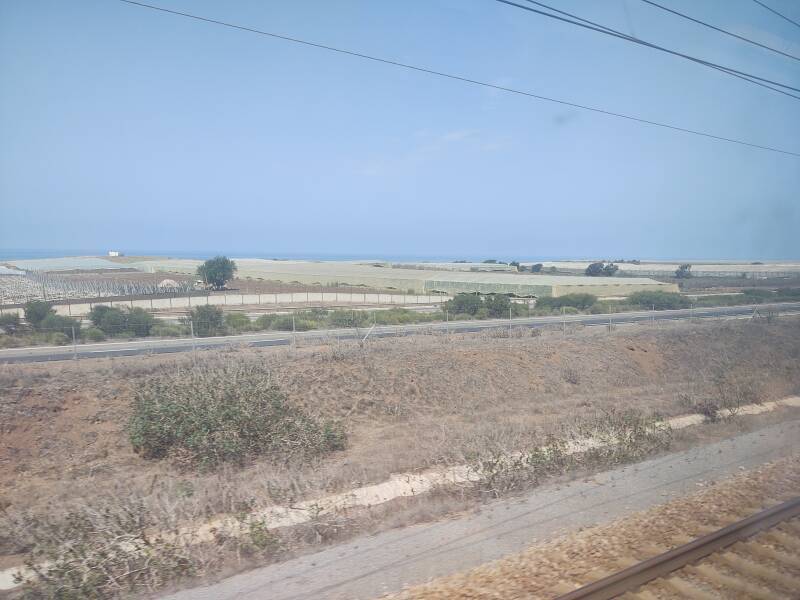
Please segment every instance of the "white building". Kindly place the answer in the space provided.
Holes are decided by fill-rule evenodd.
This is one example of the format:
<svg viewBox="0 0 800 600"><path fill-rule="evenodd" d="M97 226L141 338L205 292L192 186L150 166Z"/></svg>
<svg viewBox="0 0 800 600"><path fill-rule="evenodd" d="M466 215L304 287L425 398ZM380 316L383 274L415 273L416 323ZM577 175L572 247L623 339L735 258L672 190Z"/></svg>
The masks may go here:
<svg viewBox="0 0 800 600"><path fill-rule="evenodd" d="M108 256L111 257L121 257L125 255L121 252L116 250L109 250L108 252Z"/></svg>

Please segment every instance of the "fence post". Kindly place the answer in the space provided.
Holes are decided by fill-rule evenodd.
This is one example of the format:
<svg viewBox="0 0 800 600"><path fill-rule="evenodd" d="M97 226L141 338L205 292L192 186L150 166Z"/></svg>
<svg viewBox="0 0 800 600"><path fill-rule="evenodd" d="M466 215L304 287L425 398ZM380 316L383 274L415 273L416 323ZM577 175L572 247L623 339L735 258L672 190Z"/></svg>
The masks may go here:
<svg viewBox="0 0 800 600"><path fill-rule="evenodd" d="M294 347L296 350L297 346L296 332L295 321L295 314L293 310L292 312L292 327L293 341Z"/></svg>
<svg viewBox="0 0 800 600"><path fill-rule="evenodd" d="M193 321L193 320L190 315L189 321L190 325L190 333L192 341L192 348L194 354L196 351L196 343L194 334Z"/></svg>
<svg viewBox="0 0 800 600"><path fill-rule="evenodd" d="M565 312L565 308L566 307L562 306L562 315L563 331L563 335L566 336L566 323Z"/></svg>
<svg viewBox="0 0 800 600"><path fill-rule="evenodd" d="M77 361L77 351L76 338L75 327L71 326L72 335L73 349L73 359Z"/></svg>
<svg viewBox="0 0 800 600"><path fill-rule="evenodd" d="M70 317L72 316L71 311L71 304L68 299L67 302L68 310L68 314Z"/></svg>

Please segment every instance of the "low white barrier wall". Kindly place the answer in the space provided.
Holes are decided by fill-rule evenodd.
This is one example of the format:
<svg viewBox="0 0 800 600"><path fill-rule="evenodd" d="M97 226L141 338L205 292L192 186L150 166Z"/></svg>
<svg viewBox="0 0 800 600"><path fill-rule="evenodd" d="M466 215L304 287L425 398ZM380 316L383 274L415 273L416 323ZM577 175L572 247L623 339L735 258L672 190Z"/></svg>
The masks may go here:
<svg viewBox="0 0 800 600"><path fill-rule="evenodd" d="M195 306L206 305L224 306L267 305L271 306L306 304L312 305L337 304L402 305L427 304L438 304L448 300L450 296L433 295L387 294L369 293L333 292L295 292L290 293L240 294L217 294L205 296L188 296L132 300L100 300L96 302L79 302L54 305L55 311L61 315L76 317L85 317L94 306L102 305L120 307L140 307L150 311L188 310ZM22 316L23 311L19 308L0 309L2 315L16 312Z"/></svg>

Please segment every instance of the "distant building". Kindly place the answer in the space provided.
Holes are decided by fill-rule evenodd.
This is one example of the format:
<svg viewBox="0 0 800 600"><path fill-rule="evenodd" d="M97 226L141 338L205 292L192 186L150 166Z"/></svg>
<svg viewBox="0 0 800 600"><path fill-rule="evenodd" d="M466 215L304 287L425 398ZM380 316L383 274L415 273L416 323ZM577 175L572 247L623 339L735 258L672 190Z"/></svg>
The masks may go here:
<svg viewBox="0 0 800 600"><path fill-rule="evenodd" d="M116 250L109 250L108 252L108 256L111 257L121 257L125 255L121 252Z"/></svg>

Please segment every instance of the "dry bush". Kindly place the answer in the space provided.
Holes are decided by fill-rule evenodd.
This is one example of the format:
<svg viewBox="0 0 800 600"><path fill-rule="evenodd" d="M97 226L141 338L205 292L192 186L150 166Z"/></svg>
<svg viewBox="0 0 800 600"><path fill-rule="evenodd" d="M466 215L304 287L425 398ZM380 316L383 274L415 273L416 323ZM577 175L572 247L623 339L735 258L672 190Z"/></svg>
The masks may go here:
<svg viewBox="0 0 800 600"><path fill-rule="evenodd" d="M157 459L169 456L188 466L214 467L224 463L242 464L259 456L285 461L308 458L344 448L345 434L337 423L314 419L288 400L274 383L269 370L256 364L239 364L189 370L150 378L135 389L132 415L128 424L129 437L135 451L146 458Z"/></svg>
<svg viewBox="0 0 800 600"><path fill-rule="evenodd" d="M504 452L495 447L486 455L477 457L475 470L482 478L475 484L480 493L498 497L513 491L529 488L540 483L544 478L579 468L604 468L635 461L669 448L672 440L672 431L659 415L650 415L634 410L601 412L592 419L584 419L572 424L563 426L561 434L549 434L538 444L535 439L532 444L520 452ZM569 441L579 442L587 439L597 441L599 445L589 447L581 452L568 452Z"/></svg>
<svg viewBox="0 0 800 600"><path fill-rule="evenodd" d="M149 592L196 573L197 562L187 546L151 534L154 523L149 513L141 502L116 502L74 509L61 516L27 514L16 518L7 515L2 521L2 528L26 549L25 566L35 575L21 587L21 596L26 599L51 599L68 600L114 598L136 593Z"/></svg>
<svg viewBox="0 0 800 600"><path fill-rule="evenodd" d="M561 373L565 382L574 385L578 385L580 382L580 375L577 369L571 366L567 366L562 369Z"/></svg>

